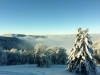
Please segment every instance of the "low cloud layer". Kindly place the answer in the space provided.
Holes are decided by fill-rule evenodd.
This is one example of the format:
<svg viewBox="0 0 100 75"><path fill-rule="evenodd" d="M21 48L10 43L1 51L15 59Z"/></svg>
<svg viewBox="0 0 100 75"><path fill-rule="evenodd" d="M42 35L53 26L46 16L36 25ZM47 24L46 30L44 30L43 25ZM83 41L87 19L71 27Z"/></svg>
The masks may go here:
<svg viewBox="0 0 100 75"><path fill-rule="evenodd" d="M73 35L74 36L60 35L56 36L52 35L50 36L45 36L48 38L40 38L42 37L38 38L33 38L35 37L32 38L28 37L24 38L20 38L23 39L27 42L31 44L33 46L34 46L38 43L40 43L44 45L47 45L48 47L53 46L63 47L63 48L67 49L68 52L73 46L75 42L75 36ZM100 39L100 35L94 34L90 35L92 36L92 40L94 41Z"/></svg>

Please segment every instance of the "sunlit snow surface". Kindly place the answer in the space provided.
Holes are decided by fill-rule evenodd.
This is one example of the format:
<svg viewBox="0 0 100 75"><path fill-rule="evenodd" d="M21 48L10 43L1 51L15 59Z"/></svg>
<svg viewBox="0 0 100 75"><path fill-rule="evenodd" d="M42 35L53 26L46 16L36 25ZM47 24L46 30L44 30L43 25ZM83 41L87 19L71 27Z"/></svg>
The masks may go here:
<svg viewBox="0 0 100 75"><path fill-rule="evenodd" d="M50 68L40 68L35 66L37 65L15 65L11 66L0 66L0 75L76 75L72 73L66 71L67 65L55 65ZM98 71L98 75L100 75L100 68L98 65L97 69Z"/></svg>

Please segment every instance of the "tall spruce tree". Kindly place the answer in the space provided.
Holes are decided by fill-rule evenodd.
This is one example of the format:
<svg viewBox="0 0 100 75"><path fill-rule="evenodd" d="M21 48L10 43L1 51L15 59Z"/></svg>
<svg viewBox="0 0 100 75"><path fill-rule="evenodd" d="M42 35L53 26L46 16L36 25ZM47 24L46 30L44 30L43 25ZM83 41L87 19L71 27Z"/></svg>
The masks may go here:
<svg viewBox="0 0 100 75"><path fill-rule="evenodd" d="M68 64L67 72L68 71L73 72L80 75L97 75L96 66L96 64L94 62L93 53L92 44L91 37L88 33L88 29L87 29L83 31L80 27L78 30L78 34L77 32L75 43L73 47L69 53L68 60L67 64Z"/></svg>

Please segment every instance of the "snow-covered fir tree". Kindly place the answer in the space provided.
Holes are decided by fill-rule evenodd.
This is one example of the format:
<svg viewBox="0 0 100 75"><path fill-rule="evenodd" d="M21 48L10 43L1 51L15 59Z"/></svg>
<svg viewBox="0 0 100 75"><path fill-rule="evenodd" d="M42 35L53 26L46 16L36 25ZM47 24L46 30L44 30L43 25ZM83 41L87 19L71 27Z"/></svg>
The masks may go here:
<svg viewBox="0 0 100 75"><path fill-rule="evenodd" d="M71 51L69 53L67 65L68 64L67 72L68 71L73 72L78 74L81 75L96 75L97 71L96 70L96 64L94 62L93 53L92 44L91 37L88 33L88 29L87 29L83 31L80 27L78 30L78 34L77 32L75 43Z"/></svg>

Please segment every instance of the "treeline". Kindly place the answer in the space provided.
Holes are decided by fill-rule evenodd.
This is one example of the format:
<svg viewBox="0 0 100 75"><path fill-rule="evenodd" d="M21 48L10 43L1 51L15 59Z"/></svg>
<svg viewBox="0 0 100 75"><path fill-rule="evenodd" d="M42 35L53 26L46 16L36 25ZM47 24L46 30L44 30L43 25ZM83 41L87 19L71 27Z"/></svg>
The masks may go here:
<svg viewBox="0 0 100 75"><path fill-rule="evenodd" d="M29 64L37 64L38 67L49 67L53 65L54 64L61 64L65 65L67 60L67 56L66 49L59 47L51 46L53 47L48 48L47 46L40 44L36 44L33 50L25 50L27 49L22 50L24 49L18 50L14 48L13 48L10 50L2 50L4 49L0 48L0 65L14 65Z"/></svg>

